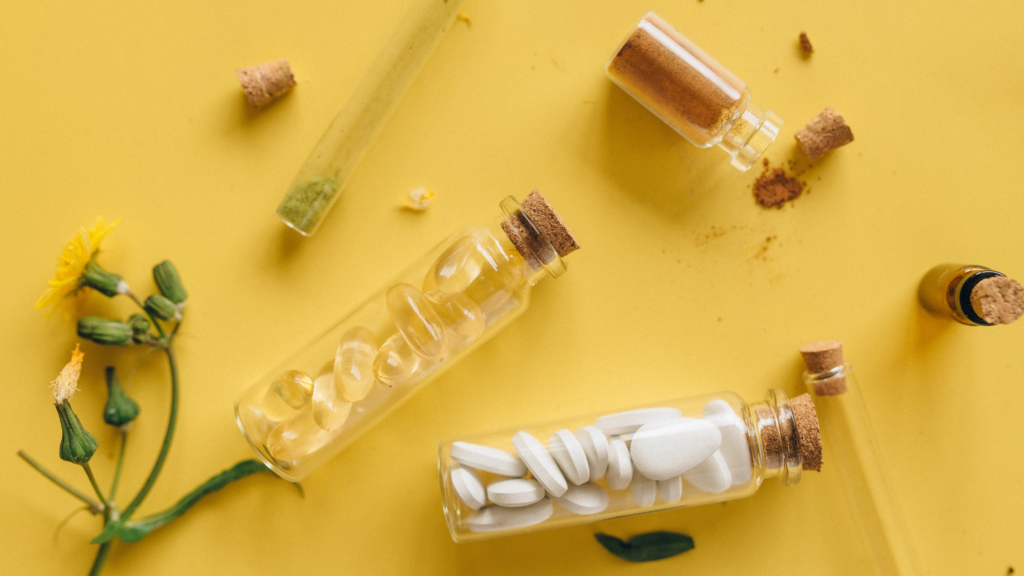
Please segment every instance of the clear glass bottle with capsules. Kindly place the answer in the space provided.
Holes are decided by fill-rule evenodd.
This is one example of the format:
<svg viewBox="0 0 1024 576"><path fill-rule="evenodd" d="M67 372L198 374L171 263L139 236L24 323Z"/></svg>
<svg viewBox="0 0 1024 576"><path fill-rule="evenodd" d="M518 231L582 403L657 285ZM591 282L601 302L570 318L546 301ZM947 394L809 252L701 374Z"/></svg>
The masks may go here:
<svg viewBox="0 0 1024 576"><path fill-rule="evenodd" d="M532 286L546 276L558 277L566 271L562 258L579 247L568 228L539 191L534 191L520 204L511 196L500 202L501 215L489 224L465 226L421 258L324 334L244 391L234 406L238 425L260 459L279 475L291 481L301 480L361 435L431 379L507 325L528 308Z"/></svg>
<svg viewBox="0 0 1024 576"><path fill-rule="evenodd" d="M763 401L749 404L730 391L673 400L617 412L585 415L444 441L439 446L439 474L443 509L453 540L461 542L591 522L611 518L743 498L753 495L765 480L776 477L785 486L797 485L804 469L821 469L821 445L814 405L807 394L790 400L781 389L770 389Z"/></svg>

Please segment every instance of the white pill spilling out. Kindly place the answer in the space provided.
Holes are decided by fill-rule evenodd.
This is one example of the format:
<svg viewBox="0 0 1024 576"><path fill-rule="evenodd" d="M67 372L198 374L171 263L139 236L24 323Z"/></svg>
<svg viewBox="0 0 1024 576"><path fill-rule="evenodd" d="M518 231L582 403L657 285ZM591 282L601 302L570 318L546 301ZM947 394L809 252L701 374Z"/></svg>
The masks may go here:
<svg viewBox="0 0 1024 576"><path fill-rule="evenodd" d="M657 487L655 481L645 476L638 470L634 469L630 485L631 494L635 503L641 507L649 507L654 505L657 493Z"/></svg>
<svg viewBox="0 0 1024 576"><path fill-rule="evenodd" d="M633 462L644 475L654 480L667 480L683 473L705 460L718 449L721 442L721 434L715 425L705 420L686 418L658 421L643 425L633 434L630 450Z"/></svg>
<svg viewBox="0 0 1024 576"><path fill-rule="evenodd" d="M729 467L733 485L746 483L752 476L752 467L750 451L747 437L746 428L743 421L726 401L717 398L705 405L702 412L702 418L715 424L719 429L722 439L719 449Z"/></svg>
<svg viewBox="0 0 1024 576"><path fill-rule="evenodd" d="M516 478L503 480L490 484L487 488L487 498L495 504L505 507L521 507L530 505L538 502L545 497L545 491L539 483L531 479Z"/></svg>
<svg viewBox="0 0 1024 576"><path fill-rule="evenodd" d="M629 486L632 478L633 468L630 456L630 452L622 438L618 436L612 436L609 441L609 445L608 466L605 478L609 487L613 490L622 490Z"/></svg>
<svg viewBox="0 0 1024 576"><path fill-rule="evenodd" d="M567 429L561 429L551 436L548 442L548 450L567 480L576 485L580 485L589 481L590 475L588 460L583 447L578 439Z"/></svg>
<svg viewBox="0 0 1024 576"><path fill-rule="evenodd" d="M553 496L558 497L564 494L568 487L567 481L551 455L542 443L529 433L521 431L513 436L512 441L517 453L538 482Z"/></svg>
<svg viewBox="0 0 1024 576"><path fill-rule="evenodd" d="M483 485L475 473L471 469L458 466L452 468L450 475L453 487L461 500L468 506L474 510L478 510L486 504L486 493Z"/></svg>
<svg viewBox="0 0 1024 576"><path fill-rule="evenodd" d="M586 455L590 472L589 479L590 482L595 482L605 476L608 465L608 439L601 430L594 426L586 426L576 431L575 435L582 447Z"/></svg>
<svg viewBox="0 0 1024 576"><path fill-rule="evenodd" d="M675 408L661 407L640 409L601 416L595 420L595 426L608 436L627 434L635 432L643 425L653 422L682 418L682 413Z"/></svg>
<svg viewBox="0 0 1024 576"><path fill-rule="evenodd" d="M726 491L732 484L732 478L728 465L720 452L716 451L711 456L688 471L683 475L686 480L701 490L707 492L716 494Z"/></svg>
<svg viewBox="0 0 1024 576"><path fill-rule="evenodd" d="M468 467L501 475L514 477L526 475L527 469L519 457L503 450L486 446L457 441L452 443L450 455L456 462Z"/></svg>
<svg viewBox="0 0 1024 576"><path fill-rule="evenodd" d="M573 513L581 515L596 514L604 511L608 506L610 498L607 492L601 486L591 483L587 483L570 487L562 497L554 498L554 502Z"/></svg>
<svg viewBox="0 0 1024 576"><path fill-rule="evenodd" d="M550 499L545 497L540 501L528 506L516 508L509 508L498 506L488 506L471 514L467 520L467 526L471 532L486 532L513 529L534 525L543 522L553 514L553 506Z"/></svg>
<svg viewBox="0 0 1024 576"><path fill-rule="evenodd" d="M670 504L679 502L682 498L683 486L681 476L677 476L668 480L657 481L657 488L658 496L666 503Z"/></svg>

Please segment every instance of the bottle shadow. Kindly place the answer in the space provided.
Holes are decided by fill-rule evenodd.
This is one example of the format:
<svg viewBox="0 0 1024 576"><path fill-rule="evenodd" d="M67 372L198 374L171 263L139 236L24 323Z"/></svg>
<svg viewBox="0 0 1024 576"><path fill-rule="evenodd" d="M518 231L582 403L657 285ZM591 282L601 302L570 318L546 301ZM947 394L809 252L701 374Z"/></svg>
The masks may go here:
<svg viewBox="0 0 1024 576"><path fill-rule="evenodd" d="M601 170L613 181L617 188L637 202L648 206L660 217L677 218L685 211L699 205L702 196L709 192L744 186L722 151L700 149L692 145L669 126L620 88L609 82L606 87L609 96L602 100L607 103L597 137L600 149L595 160Z"/></svg>

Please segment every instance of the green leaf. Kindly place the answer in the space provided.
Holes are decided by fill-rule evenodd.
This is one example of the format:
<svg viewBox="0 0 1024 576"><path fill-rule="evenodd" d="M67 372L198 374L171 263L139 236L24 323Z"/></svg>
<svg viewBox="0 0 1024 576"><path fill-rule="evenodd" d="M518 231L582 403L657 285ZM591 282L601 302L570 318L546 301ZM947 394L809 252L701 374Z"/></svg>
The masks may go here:
<svg viewBox="0 0 1024 576"><path fill-rule="evenodd" d="M693 549L695 545L692 538L684 534L666 531L657 531L634 536L627 541L611 536L599 533L595 534L595 538L610 552L620 558L632 562L647 562L671 557Z"/></svg>
<svg viewBox="0 0 1024 576"><path fill-rule="evenodd" d="M216 475L182 498L175 504L166 510L137 520L133 520L126 523L118 522L112 522L108 524L100 535L93 539L92 543L104 543L116 536L125 542L129 543L138 541L154 530L172 521L183 514L194 504L203 497L222 488L229 483L258 472L271 472L262 462L255 460L247 460L238 463L231 468Z"/></svg>

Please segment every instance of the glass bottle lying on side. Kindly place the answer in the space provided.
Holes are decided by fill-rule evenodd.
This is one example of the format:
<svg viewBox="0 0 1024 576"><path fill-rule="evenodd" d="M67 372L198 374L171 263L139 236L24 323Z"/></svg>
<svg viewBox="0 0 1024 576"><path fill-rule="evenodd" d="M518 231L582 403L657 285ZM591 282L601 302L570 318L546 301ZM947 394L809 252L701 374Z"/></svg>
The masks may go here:
<svg viewBox="0 0 1024 576"><path fill-rule="evenodd" d="M594 414L441 442L439 453L439 471L444 512L453 539L458 542L597 521L610 518L747 497L755 493L765 479L776 477L786 486L798 484L803 469L821 470L821 441L814 404L807 393L791 400L780 389L771 389L762 403L748 404L734 393L724 392L676 400L616 413Z"/></svg>
<svg viewBox="0 0 1024 576"><path fill-rule="evenodd" d="M955 264L944 264L932 268L921 280L918 290L919 299L923 307L934 315L972 326L987 326L1012 323L1024 313L1024 288L1016 281L998 272L982 266Z"/></svg>
<svg viewBox="0 0 1024 576"><path fill-rule="evenodd" d="M532 286L546 275L558 277L566 270L562 257L579 248L575 238L541 193L535 190L520 204L511 196L499 203L503 214L488 226L467 225L411 265L392 282L278 368L247 389L235 403L237 424L261 460L279 475L291 481L301 480L362 434L432 378L501 329L528 308Z"/></svg>
<svg viewBox="0 0 1024 576"><path fill-rule="evenodd" d="M750 104L751 92L746 84L653 12L647 12L606 65L605 74L616 84L698 148L707 148L717 144L729 154L733 166L742 171L748 170L763 154L777 136L784 121L771 111L763 112Z"/></svg>

